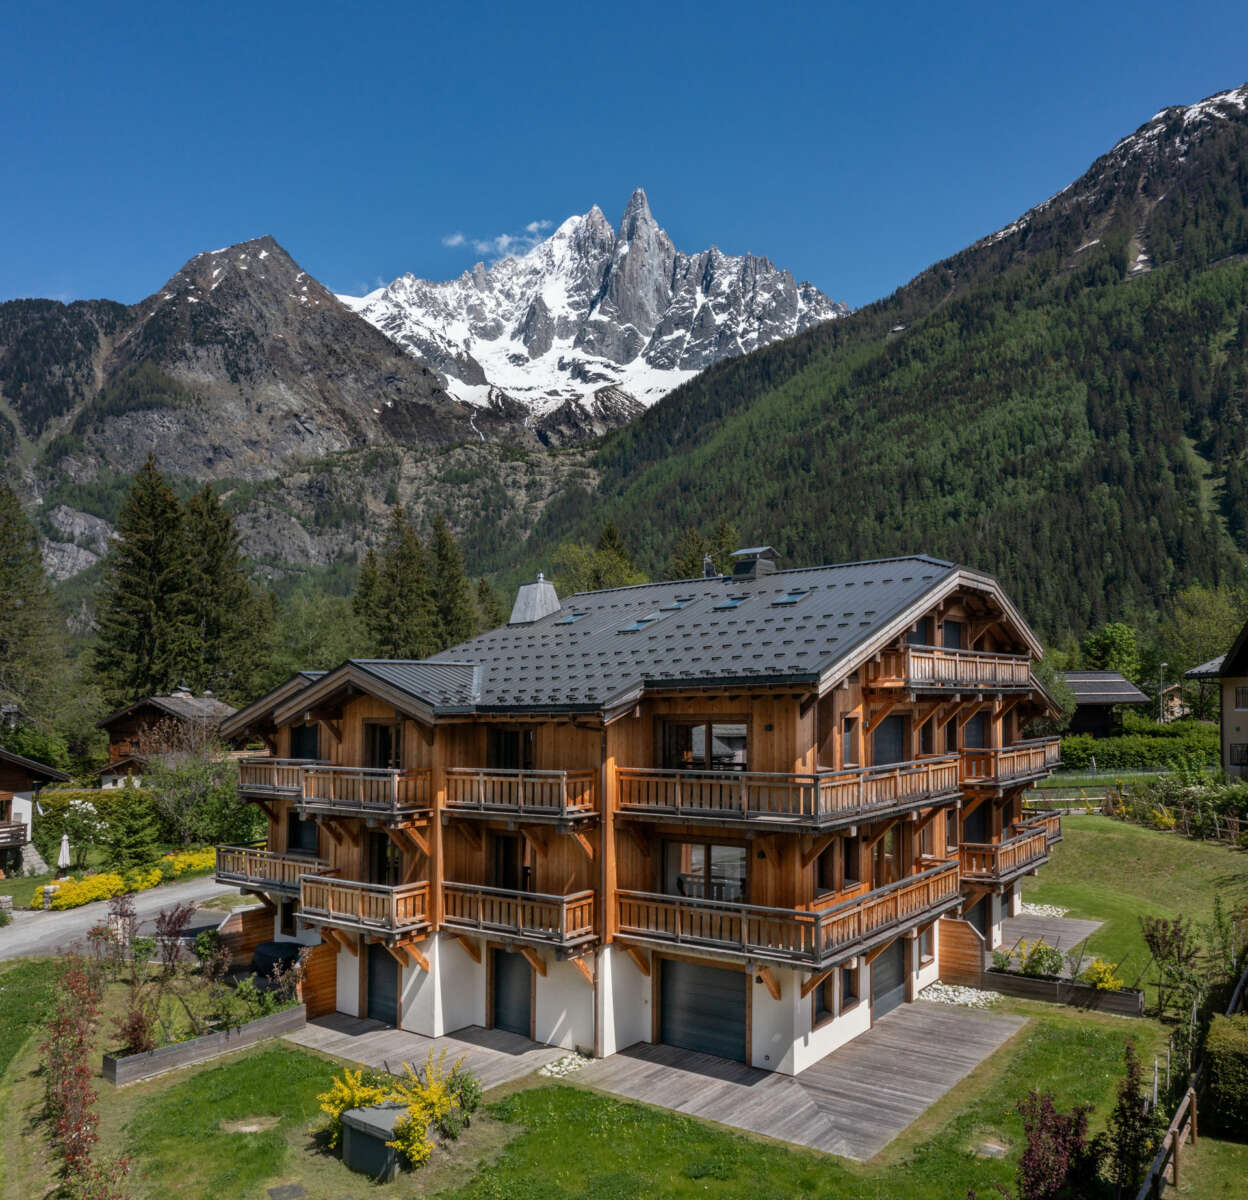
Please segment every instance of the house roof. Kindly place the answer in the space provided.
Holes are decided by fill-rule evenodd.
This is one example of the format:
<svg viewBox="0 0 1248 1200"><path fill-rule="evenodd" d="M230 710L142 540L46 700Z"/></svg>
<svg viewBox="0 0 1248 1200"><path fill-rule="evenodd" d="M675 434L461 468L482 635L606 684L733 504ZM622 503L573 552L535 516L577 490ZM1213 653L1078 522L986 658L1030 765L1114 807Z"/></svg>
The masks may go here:
<svg viewBox="0 0 1248 1200"><path fill-rule="evenodd" d="M227 739L239 737L253 727L271 718L273 711L280 705L323 676L325 671L304 670L299 671L252 703L223 720L220 729L221 735Z"/></svg>
<svg viewBox="0 0 1248 1200"><path fill-rule="evenodd" d="M1143 704L1149 702L1149 698L1123 675L1112 671L1063 671L1063 677L1075 696L1077 705L1083 707L1122 704Z"/></svg>
<svg viewBox="0 0 1248 1200"><path fill-rule="evenodd" d="M99 728L107 729L111 725L147 707L183 720L196 720L222 722L236 712L234 707L213 696L196 696L183 692L170 695L147 697L136 701L111 714L98 723Z"/></svg>
<svg viewBox="0 0 1248 1200"><path fill-rule="evenodd" d="M66 782L70 780L69 774L47 765L0 748L0 761L4 762L17 767L34 777L59 782Z"/></svg>
<svg viewBox="0 0 1248 1200"><path fill-rule="evenodd" d="M1220 675L1225 656L1220 656L1192 668L1185 672L1185 678L1196 679L1216 678Z"/></svg>
<svg viewBox="0 0 1248 1200"><path fill-rule="evenodd" d="M609 711L633 704L644 690L685 686L784 684L821 687L855 669L865 658L908 630L927 608L962 585L993 593L1005 621L1037 657L1042 652L1033 635L994 580L932 557L916 556L782 571L752 579L725 577L697 578L576 594L567 598L557 610L536 620L509 624L422 661L350 660L276 707L273 716L279 725L293 719L302 704L316 704L352 687L364 686L413 716L496 711Z"/></svg>

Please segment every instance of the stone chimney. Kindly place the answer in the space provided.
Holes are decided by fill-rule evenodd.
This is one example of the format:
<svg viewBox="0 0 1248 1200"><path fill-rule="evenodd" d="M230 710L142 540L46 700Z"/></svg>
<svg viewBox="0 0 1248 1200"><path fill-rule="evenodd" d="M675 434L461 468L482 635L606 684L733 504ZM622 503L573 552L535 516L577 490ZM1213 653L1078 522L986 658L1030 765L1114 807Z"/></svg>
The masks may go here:
<svg viewBox="0 0 1248 1200"><path fill-rule="evenodd" d="M736 580L750 580L774 573L778 570L775 560L776 550L768 545L750 548L739 549L731 555L734 561L732 578Z"/></svg>
<svg viewBox="0 0 1248 1200"><path fill-rule="evenodd" d="M522 585L518 590L508 625L529 624L560 610L561 604L554 585L545 579L540 572L536 582Z"/></svg>

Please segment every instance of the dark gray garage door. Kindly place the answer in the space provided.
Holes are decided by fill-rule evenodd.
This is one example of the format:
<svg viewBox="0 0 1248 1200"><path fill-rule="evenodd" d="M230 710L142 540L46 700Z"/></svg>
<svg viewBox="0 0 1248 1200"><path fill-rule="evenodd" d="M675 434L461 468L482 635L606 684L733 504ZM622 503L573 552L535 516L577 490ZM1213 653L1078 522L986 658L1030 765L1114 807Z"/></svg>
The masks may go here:
<svg viewBox="0 0 1248 1200"><path fill-rule="evenodd" d="M527 1037L531 1037L531 967L522 954L495 949L493 959L494 1027Z"/></svg>
<svg viewBox="0 0 1248 1200"><path fill-rule="evenodd" d="M899 938L880 953L871 964L872 1018L877 1019L904 1002L906 987L906 942Z"/></svg>
<svg viewBox="0 0 1248 1200"><path fill-rule="evenodd" d="M660 1038L666 1044L744 1062L746 1055L746 975L742 972L680 961L662 960L660 996Z"/></svg>
<svg viewBox="0 0 1248 1200"><path fill-rule="evenodd" d="M964 919L983 935L987 939L989 933L990 919L989 898L985 895L964 913Z"/></svg>
<svg viewBox="0 0 1248 1200"><path fill-rule="evenodd" d="M373 943L368 946L367 1016L394 1026L398 1025L399 971L397 962L382 944Z"/></svg>

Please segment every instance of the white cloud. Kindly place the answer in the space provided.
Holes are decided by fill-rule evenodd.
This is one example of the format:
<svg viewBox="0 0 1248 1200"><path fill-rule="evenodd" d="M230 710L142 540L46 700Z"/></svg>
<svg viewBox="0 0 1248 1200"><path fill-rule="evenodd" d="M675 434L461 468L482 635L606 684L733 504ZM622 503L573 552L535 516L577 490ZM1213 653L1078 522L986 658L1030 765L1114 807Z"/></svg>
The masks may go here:
<svg viewBox="0 0 1248 1200"><path fill-rule="evenodd" d="M515 234L505 233L489 236L468 236L459 231L442 236L442 244L447 247L470 245L475 252L492 259L502 258L512 254L523 253L541 241L546 230L552 228L553 222L547 219L532 220L524 226L521 232Z"/></svg>

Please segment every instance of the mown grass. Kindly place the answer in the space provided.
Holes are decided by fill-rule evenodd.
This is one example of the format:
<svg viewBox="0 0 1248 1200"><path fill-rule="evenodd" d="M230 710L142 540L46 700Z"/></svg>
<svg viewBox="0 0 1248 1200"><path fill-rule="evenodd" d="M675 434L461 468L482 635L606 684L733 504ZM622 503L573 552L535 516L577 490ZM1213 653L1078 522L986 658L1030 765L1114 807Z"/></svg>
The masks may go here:
<svg viewBox="0 0 1248 1200"><path fill-rule="evenodd" d="M1125 965L1119 973L1128 986L1142 986L1153 996L1148 952L1138 921L1142 915L1190 918L1194 925L1212 920L1214 897L1220 897L1228 913L1248 903L1248 854L1217 843L1203 843L1100 816L1079 815L1063 818L1064 841L1055 846L1049 863L1023 885L1025 901L1059 905L1070 909L1070 915L1105 922L1088 942L1088 952Z"/></svg>
<svg viewBox="0 0 1248 1200"><path fill-rule="evenodd" d="M1248 1145L1201 1136L1194 1145L1184 1145L1181 1152L1179 1185L1177 1189L1167 1188L1165 1194L1201 1200L1240 1200L1248 1188Z"/></svg>

